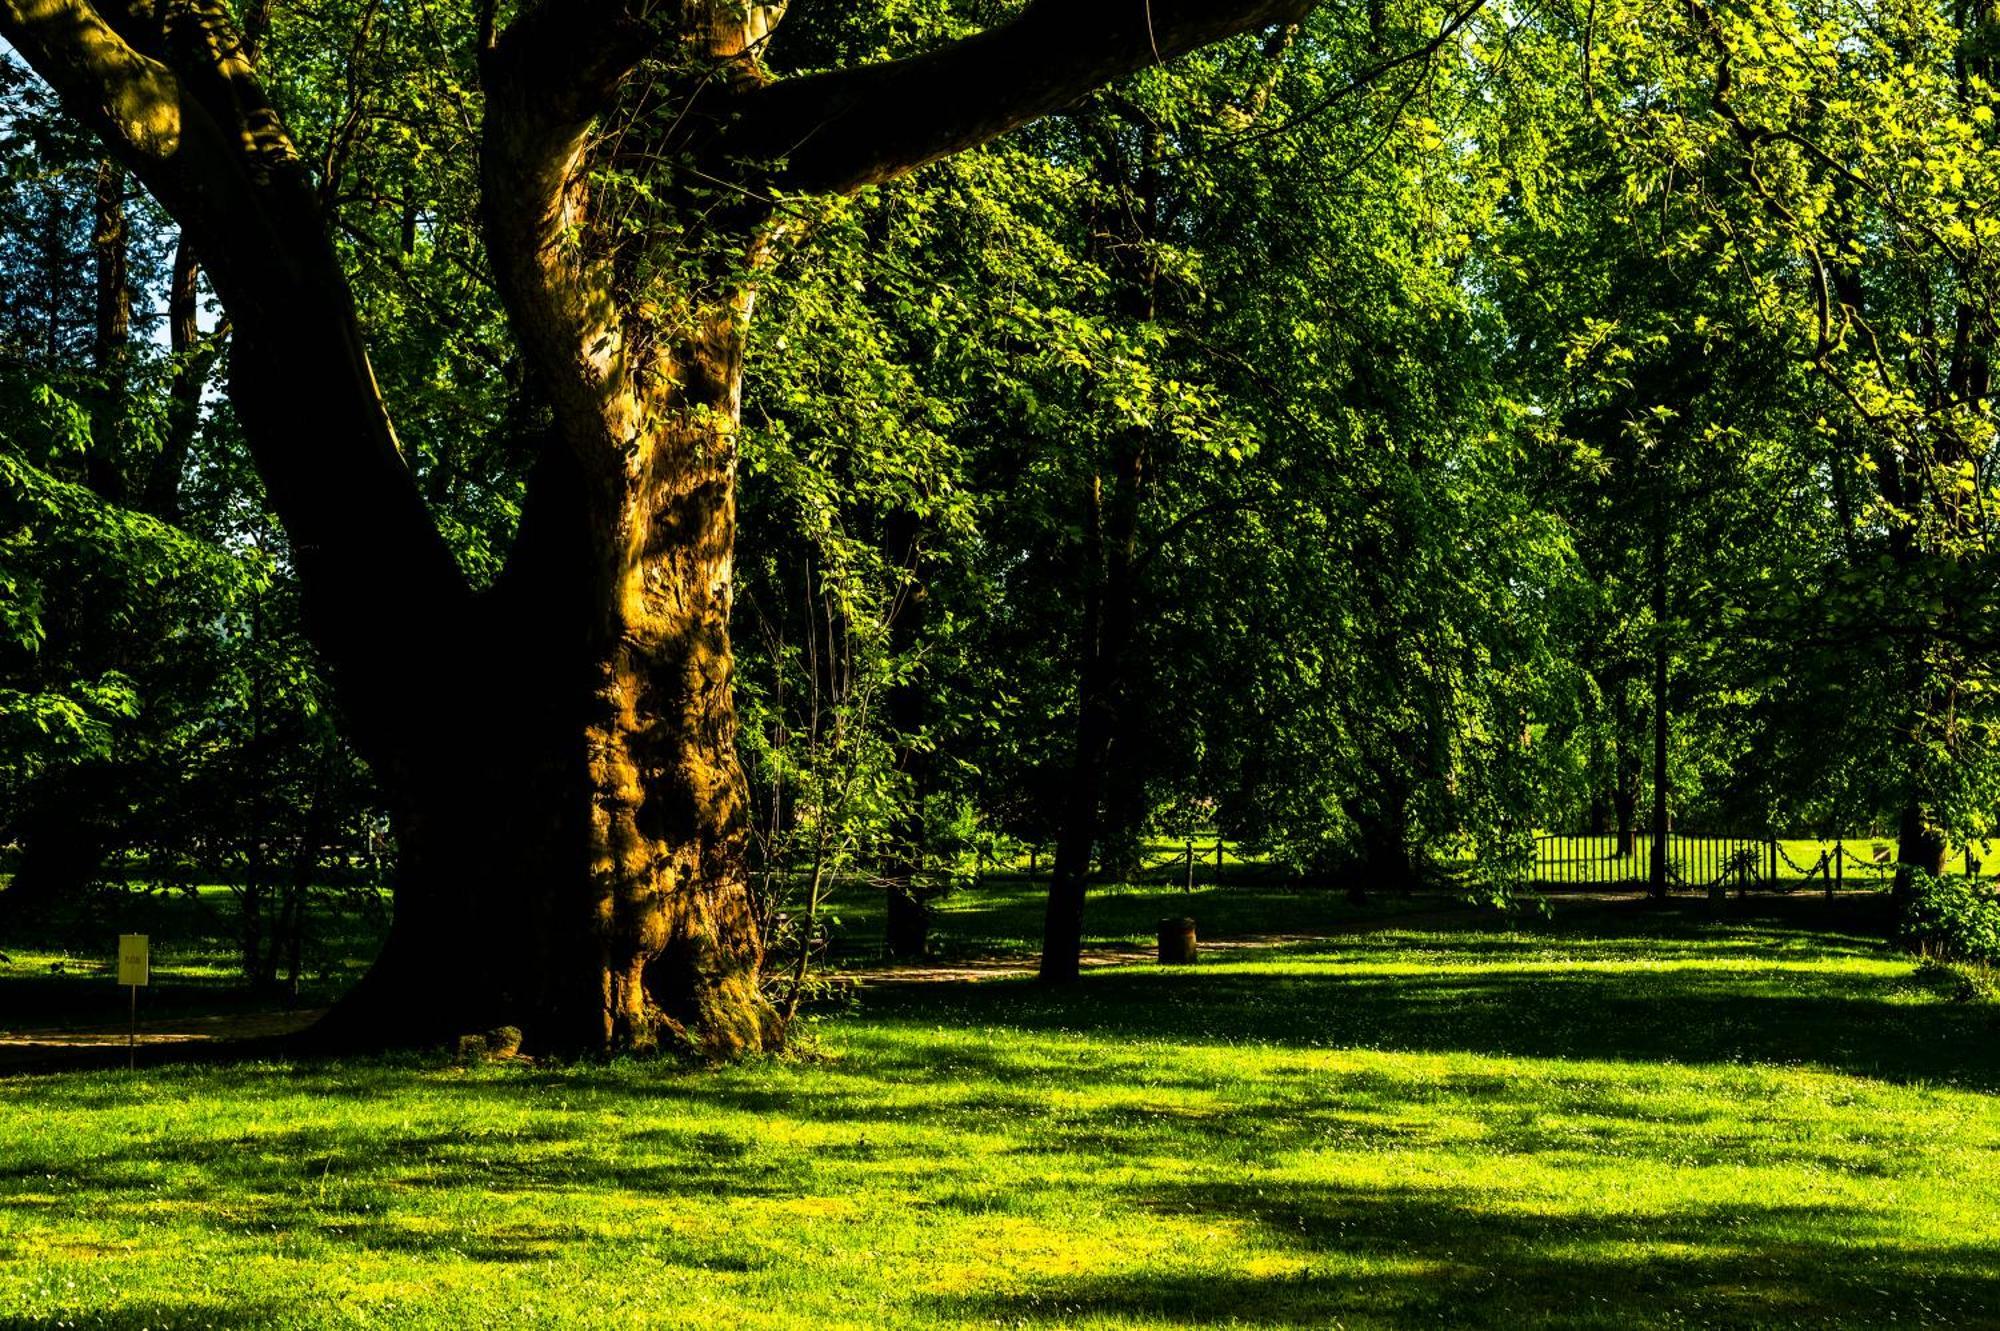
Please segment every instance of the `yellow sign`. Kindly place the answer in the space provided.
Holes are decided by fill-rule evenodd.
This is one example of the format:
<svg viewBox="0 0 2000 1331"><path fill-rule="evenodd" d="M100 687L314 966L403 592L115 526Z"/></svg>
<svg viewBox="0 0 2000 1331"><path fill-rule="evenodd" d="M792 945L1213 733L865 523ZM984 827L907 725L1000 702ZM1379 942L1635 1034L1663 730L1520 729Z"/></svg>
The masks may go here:
<svg viewBox="0 0 2000 1331"><path fill-rule="evenodd" d="M149 984L149 940L147 935L120 935L119 940L118 964L120 985L145 986Z"/></svg>

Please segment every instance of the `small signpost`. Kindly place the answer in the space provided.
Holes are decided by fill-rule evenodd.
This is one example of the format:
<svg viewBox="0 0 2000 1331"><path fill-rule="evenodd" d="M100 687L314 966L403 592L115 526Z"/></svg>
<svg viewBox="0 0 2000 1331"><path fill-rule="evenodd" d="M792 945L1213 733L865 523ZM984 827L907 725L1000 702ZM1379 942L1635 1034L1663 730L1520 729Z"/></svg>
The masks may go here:
<svg viewBox="0 0 2000 1331"><path fill-rule="evenodd" d="M131 998L128 1034L128 1068L136 1067L136 1005L138 988L150 984L149 937L145 935L120 935L118 954L118 983L130 987Z"/></svg>

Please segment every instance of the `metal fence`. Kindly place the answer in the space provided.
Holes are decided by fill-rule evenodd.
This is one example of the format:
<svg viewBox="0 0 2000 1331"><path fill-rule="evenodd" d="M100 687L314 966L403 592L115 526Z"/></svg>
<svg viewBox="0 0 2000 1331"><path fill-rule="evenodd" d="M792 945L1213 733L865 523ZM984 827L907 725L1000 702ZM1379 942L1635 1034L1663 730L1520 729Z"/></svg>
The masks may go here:
<svg viewBox="0 0 2000 1331"><path fill-rule="evenodd" d="M1643 833L1622 841L1616 834L1544 835L1536 838L1531 884L1537 888L1641 888L1650 880L1654 838ZM1768 885L1778 879L1777 842L1767 838L1727 835L1671 834L1667 839L1667 876L1671 885L1688 891L1718 885L1733 888Z"/></svg>
<svg viewBox="0 0 2000 1331"><path fill-rule="evenodd" d="M1674 833L1667 840L1667 877L1675 890L1735 889L1773 889L1793 891L1816 886L1830 893L1843 887L1886 887L1897 871L1892 843L1878 837L1851 842L1843 839L1777 838L1766 835ZM1641 889L1650 882L1653 838L1642 831L1623 840L1615 834L1547 834L1536 837L1530 885L1538 889L1584 888ZM1955 849L1946 861L1946 872L1974 878L1989 877L2000 871L2000 849L1985 841Z"/></svg>

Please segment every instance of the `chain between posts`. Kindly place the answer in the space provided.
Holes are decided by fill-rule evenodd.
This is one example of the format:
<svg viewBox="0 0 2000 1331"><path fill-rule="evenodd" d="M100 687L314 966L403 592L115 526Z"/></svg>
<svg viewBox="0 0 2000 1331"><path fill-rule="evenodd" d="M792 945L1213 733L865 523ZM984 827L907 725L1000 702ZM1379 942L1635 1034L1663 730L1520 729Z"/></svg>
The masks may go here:
<svg viewBox="0 0 2000 1331"><path fill-rule="evenodd" d="M1788 867L1801 874L1808 880L1813 875L1829 868L1831 851L1823 850L1815 863L1809 866L1804 865L1793 859L1785 849L1781 840L1773 839L1772 843L1776 853Z"/></svg>

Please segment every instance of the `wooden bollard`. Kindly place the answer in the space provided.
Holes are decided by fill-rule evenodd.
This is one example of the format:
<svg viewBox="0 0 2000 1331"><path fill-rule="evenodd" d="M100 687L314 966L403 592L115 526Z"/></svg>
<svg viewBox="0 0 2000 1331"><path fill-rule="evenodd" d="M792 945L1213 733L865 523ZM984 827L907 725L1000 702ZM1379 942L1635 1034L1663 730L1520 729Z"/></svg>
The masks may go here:
<svg viewBox="0 0 2000 1331"><path fill-rule="evenodd" d="M1193 964L1197 958L1196 922L1190 917L1171 917L1159 921L1158 957L1160 964Z"/></svg>

